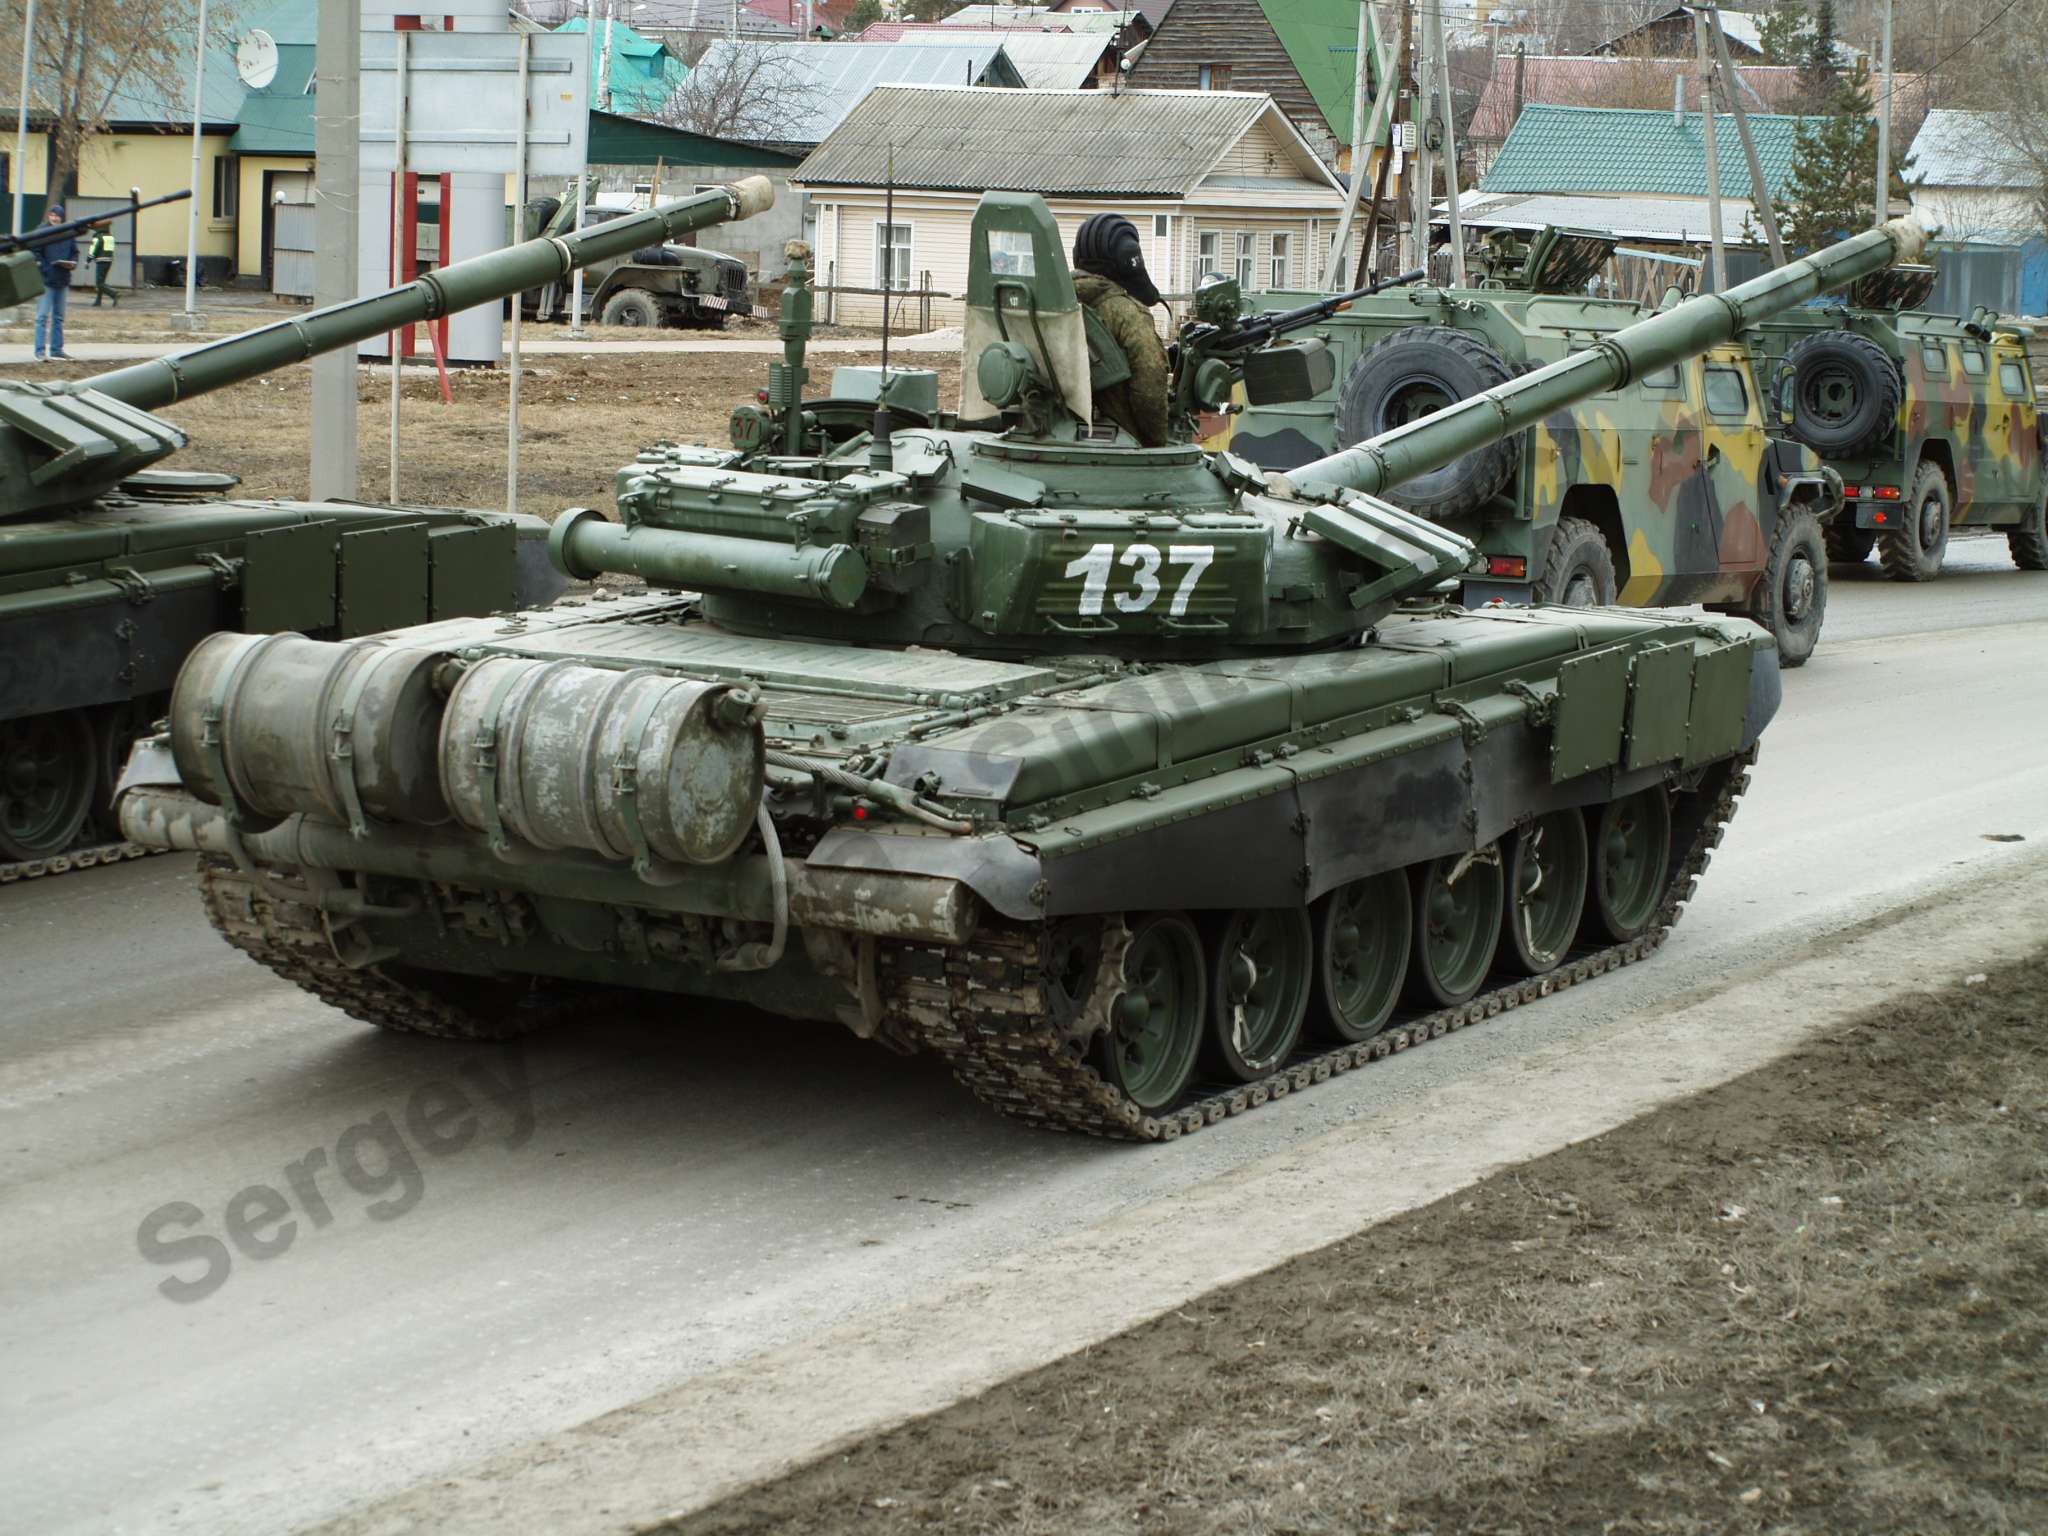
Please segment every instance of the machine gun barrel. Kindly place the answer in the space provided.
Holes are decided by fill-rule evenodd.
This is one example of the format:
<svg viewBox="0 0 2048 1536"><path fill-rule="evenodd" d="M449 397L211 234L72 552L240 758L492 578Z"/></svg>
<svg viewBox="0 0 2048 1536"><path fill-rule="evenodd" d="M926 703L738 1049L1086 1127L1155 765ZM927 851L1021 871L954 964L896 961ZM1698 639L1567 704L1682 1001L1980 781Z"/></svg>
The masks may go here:
<svg viewBox="0 0 2048 1536"><path fill-rule="evenodd" d="M1334 295L1288 311L1258 316L1242 324L1223 339L1219 350L1240 351L1263 345L1274 338L1329 318L1346 309L1353 303L1391 289L1421 281L1428 275L1424 269L1414 269L1343 294Z"/></svg>
<svg viewBox="0 0 2048 1536"><path fill-rule="evenodd" d="M186 397L215 390L405 326L502 300L561 278L575 269L716 224L742 219L773 206L774 188L765 177L755 176L638 214L594 224L579 234L535 239L454 264L377 295L358 298L176 354L127 367L81 381L83 386L144 410L156 409Z"/></svg>
<svg viewBox="0 0 2048 1536"><path fill-rule="evenodd" d="M1593 342L1586 350L1347 449L1306 464L1271 482L1277 492L1315 499L1346 489L1375 494L1437 469L1585 399L1665 369L1731 339L1752 324L1895 263L1919 260L1931 231L1911 216L1893 220L1721 293L1699 295Z"/></svg>
<svg viewBox="0 0 2048 1536"><path fill-rule="evenodd" d="M25 231L20 234L0 233L0 255L35 249L115 219L128 217L142 210L191 198L191 189L184 189L152 199L124 204L120 207L66 221L56 225L42 225Z"/></svg>

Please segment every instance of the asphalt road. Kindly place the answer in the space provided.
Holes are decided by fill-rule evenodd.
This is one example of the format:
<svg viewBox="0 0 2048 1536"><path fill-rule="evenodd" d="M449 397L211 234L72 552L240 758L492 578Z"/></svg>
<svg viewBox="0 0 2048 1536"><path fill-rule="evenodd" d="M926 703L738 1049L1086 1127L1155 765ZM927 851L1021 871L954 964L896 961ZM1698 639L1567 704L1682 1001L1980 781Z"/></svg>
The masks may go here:
<svg viewBox="0 0 2048 1536"><path fill-rule="evenodd" d="M10 1251L0 1291L0 1530L278 1531L324 1517L873 1309L908 1303L953 1274L1262 1158L1354 1118L1417 1101L1448 1081L1697 989L1989 865L2010 846L1991 837L2048 840L2048 576L2013 573L2000 542L1958 542L1953 573L1926 589L1855 578L1837 583L1823 649L1788 685L1753 788L1688 918L1655 961L1163 1149L1123 1149L1027 1131L983 1111L932 1062L898 1061L837 1031L675 1001L636 1018L602 1016L513 1052L381 1036L283 985L224 947L201 920L182 859L163 858L0 891L0 1212Z"/></svg>

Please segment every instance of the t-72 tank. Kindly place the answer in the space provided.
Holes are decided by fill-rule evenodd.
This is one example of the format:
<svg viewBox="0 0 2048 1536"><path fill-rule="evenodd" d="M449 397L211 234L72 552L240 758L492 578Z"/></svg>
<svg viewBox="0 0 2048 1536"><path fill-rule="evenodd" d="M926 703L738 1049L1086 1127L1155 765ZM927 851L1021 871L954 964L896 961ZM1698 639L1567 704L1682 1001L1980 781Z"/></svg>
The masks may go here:
<svg viewBox="0 0 2048 1536"><path fill-rule="evenodd" d="M1457 607L1443 590L1473 559L1472 545L1376 494L1582 397L1721 341L1755 318L1919 249L1921 230L1903 221L1599 339L1591 349L1281 478L1189 445L1147 449L1092 419L1088 339L1054 221L1036 196L986 193L974 219L961 410L859 431L859 376L835 383L836 405L803 401L804 286L785 296L786 359L734 425L745 451L657 446L619 473L616 521L583 509L557 519L552 547L569 574L633 573L668 591L566 598L545 613L424 625L350 643L224 636L203 644L178 678L167 736L138 745L121 800L123 828L149 846L200 849L205 909L230 942L335 1006L386 1028L474 1038L530 1029L604 988L742 1001L781 1015L835 1021L898 1050L935 1050L988 1103L1039 1123L1119 1138L1165 1139L1648 955L1678 915L1734 807L1780 687L1769 635L1738 617L1644 610ZM1191 340L1180 365L1208 370L1199 394L1312 392L1328 366L1315 346L1276 346L1222 365ZM869 396L918 396L929 377L868 377Z"/></svg>
<svg viewBox="0 0 2048 1536"><path fill-rule="evenodd" d="M179 663L204 636L224 630L295 630L342 640L426 620L538 606L564 585L547 561L542 520L450 509L229 498L233 476L156 467L188 441L179 428L147 412L356 343L396 327L502 299L569 270L765 206L774 194L764 179L557 239L537 240L444 268L398 289L308 313L176 355L69 382L0 380L0 881L66 870L143 850L91 839L134 731L160 716ZM41 290L32 254L0 257L0 304L24 302Z"/></svg>

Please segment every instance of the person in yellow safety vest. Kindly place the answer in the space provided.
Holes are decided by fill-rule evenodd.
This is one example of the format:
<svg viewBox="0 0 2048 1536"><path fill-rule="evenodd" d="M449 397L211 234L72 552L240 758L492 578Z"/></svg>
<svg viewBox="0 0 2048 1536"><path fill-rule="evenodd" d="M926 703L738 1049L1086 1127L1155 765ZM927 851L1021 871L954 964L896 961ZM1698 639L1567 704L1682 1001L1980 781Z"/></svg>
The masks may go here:
<svg viewBox="0 0 2048 1536"><path fill-rule="evenodd" d="M88 258L92 265L95 283L94 307L99 307L103 298L110 298L118 308L120 294L107 280L116 255L116 243L107 224L94 225L88 249Z"/></svg>

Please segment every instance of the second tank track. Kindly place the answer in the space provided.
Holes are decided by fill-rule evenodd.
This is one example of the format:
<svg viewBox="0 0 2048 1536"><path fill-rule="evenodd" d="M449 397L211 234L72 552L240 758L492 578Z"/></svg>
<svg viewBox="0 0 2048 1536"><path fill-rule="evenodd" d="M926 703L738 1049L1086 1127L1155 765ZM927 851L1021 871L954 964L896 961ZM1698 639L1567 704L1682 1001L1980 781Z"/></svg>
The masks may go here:
<svg viewBox="0 0 2048 1536"><path fill-rule="evenodd" d="M1641 960L1659 949L1693 892L1748 782L1753 752L1717 771L1721 780L1675 868L1654 918L1637 938L1573 955L1553 971L1482 991L1461 1005L1407 1017L1366 1042L1303 1049L1279 1069L1253 1082L1213 1087L1164 1114L1147 1114L1099 1073L1080 1046L1063 1038L1047 1017L1040 938L1030 929L988 929L964 946L883 945L879 975L885 1012L900 1034L941 1056L965 1087L998 1111L1042 1126L1117 1140L1170 1141ZM427 977L400 979L375 966L352 967L335 958L316 903L295 871L271 871L258 881L221 860L206 859L200 870L204 909L224 938L283 977L353 1017L390 1029L455 1038L498 1038L527 1032L563 1010L537 1007L525 1018L473 1012Z"/></svg>

